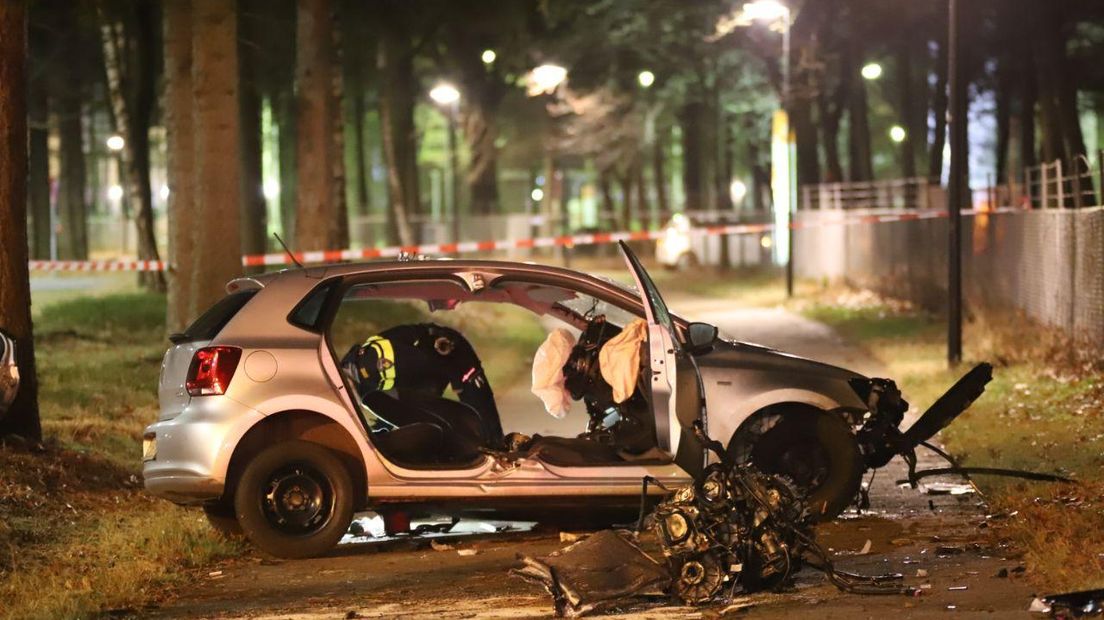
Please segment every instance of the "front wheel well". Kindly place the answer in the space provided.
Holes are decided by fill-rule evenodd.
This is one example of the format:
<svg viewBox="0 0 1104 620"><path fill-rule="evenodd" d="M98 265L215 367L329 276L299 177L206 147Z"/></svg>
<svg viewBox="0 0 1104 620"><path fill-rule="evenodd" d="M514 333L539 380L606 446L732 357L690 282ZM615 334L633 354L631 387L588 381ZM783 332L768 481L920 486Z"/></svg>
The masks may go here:
<svg viewBox="0 0 1104 620"><path fill-rule="evenodd" d="M311 411L285 411L268 416L248 430L235 447L227 469L226 481L221 502L232 504L236 487L242 473L252 458L268 447L283 441L300 440L318 444L334 452L345 466L351 478L356 495L354 499L354 510L363 509L367 502L367 482L365 465L359 447L345 428L331 418Z"/></svg>
<svg viewBox="0 0 1104 620"><path fill-rule="evenodd" d="M851 425L855 423L855 414L851 411L839 409L833 410L826 410L811 404L796 401L775 403L761 408L746 418L733 433L725 447L729 454L739 463L747 462L750 457L750 453L757 439L773 427L784 413L798 413L810 415L820 415L827 414L838 415Z"/></svg>

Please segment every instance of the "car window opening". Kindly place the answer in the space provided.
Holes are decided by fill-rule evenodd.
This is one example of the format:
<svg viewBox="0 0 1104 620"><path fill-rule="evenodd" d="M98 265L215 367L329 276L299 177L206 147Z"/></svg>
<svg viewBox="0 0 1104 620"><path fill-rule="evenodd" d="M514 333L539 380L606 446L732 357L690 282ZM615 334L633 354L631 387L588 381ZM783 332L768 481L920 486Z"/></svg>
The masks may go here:
<svg viewBox="0 0 1104 620"><path fill-rule="evenodd" d="M327 334L341 372L371 432L372 441L385 456L404 467L419 469L460 468L480 465L488 453L509 458L532 458L560 466L667 463L671 458L657 449L654 422L641 369L648 357L640 355L644 330L635 326L635 341L622 331L642 317L609 302L565 287L516 280L495 282L474 292L452 279L435 279L354 285L347 289ZM553 335L557 334L559 353L551 372L553 387L561 390L568 409L586 409L557 420L538 396L537 369L533 365ZM609 367L617 366L617 391L603 376L599 359L606 344L619 339L620 347L607 353Z"/></svg>

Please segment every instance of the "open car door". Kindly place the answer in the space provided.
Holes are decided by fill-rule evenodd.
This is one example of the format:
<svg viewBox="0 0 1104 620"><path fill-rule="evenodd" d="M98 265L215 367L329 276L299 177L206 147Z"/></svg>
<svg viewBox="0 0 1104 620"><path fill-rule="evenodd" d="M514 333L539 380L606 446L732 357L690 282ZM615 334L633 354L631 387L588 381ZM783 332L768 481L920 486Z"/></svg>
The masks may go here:
<svg viewBox="0 0 1104 620"><path fill-rule="evenodd" d="M659 448L675 456L676 463L695 478L705 466L705 452L690 430L693 423L701 419L705 406L697 365L691 355L680 345L671 315L656 286L636 256L624 242L618 242L641 295L648 325L648 361L651 375L647 379Z"/></svg>

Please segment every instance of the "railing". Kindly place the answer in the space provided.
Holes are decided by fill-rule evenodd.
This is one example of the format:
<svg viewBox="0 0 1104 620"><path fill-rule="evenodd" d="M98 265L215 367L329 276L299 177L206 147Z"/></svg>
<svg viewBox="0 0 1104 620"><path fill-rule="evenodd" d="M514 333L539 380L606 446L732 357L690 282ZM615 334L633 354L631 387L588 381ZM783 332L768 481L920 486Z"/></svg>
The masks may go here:
<svg viewBox="0 0 1104 620"><path fill-rule="evenodd" d="M1024 205L1039 209L1064 208L1079 208L1104 204L1104 196L1100 196L1097 192L1104 177L1104 153L1097 151L1095 163L1083 155L1079 155L1070 162L1059 159L1024 169Z"/></svg>
<svg viewBox="0 0 1104 620"><path fill-rule="evenodd" d="M799 208L805 210L830 209L890 208L901 209L920 209L931 208L939 205L933 204L933 189L939 189L929 185L928 179L919 177L876 181L809 184L801 187Z"/></svg>

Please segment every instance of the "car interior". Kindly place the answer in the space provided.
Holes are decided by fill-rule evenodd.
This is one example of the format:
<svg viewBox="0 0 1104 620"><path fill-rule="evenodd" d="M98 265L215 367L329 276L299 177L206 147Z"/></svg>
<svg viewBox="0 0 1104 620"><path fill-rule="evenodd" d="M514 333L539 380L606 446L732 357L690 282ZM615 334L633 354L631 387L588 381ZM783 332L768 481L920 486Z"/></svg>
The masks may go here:
<svg viewBox="0 0 1104 620"><path fill-rule="evenodd" d="M412 469L462 469L476 466L488 458L534 458L558 466L597 466L671 463L671 457L657 448L654 419L643 380L648 373L638 371L635 388L628 398L616 403L599 371L599 350L632 321L641 318L606 301L559 286L501 278L489 285L472 287L460 278L357 284L347 289L327 334L336 358L381 331L401 324L424 323L447 325L471 339L489 377L499 377L491 363L526 364L513 370L519 378L514 385L493 385L497 405L509 391L507 401L529 403L521 412L516 405L501 411L501 426L486 417L499 414L480 410L451 398L378 390L354 399L375 447L395 464ZM498 354L490 360L481 348L480 331L497 329L496 324L476 325L490 304L507 304L520 309L545 333L562 326L578 338L563 368L563 384L573 400L584 403L587 417L571 414L577 434L527 435L511 431L511 422L543 409L541 401L532 392L518 397L518 390L528 391L528 379L536 347L525 351L526 359ZM504 429L506 437L493 437L494 428ZM640 366L647 365L647 355L640 355Z"/></svg>

